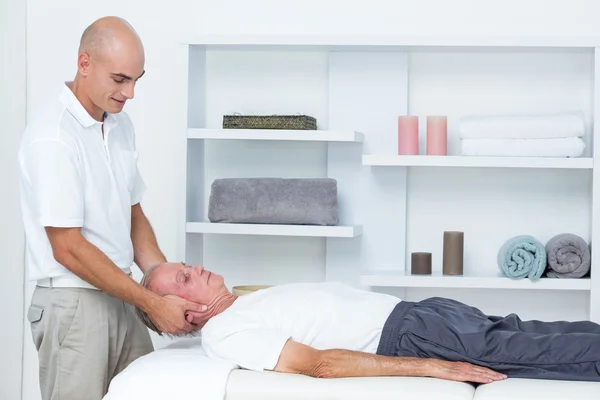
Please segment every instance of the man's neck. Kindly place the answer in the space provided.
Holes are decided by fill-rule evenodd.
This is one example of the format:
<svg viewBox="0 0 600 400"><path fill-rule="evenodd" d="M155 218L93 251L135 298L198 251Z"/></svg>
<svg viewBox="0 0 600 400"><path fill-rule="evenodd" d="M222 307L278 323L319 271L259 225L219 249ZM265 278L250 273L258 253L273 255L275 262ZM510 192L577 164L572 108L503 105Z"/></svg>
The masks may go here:
<svg viewBox="0 0 600 400"><path fill-rule="evenodd" d="M82 88L78 78L74 78L76 79L68 86L81 104L91 117L97 121L102 122L104 121L104 111L95 106L89 97Z"/></svg>
<svg viewBox="0 0 600 400"><path fill-rule="evenodd" d="M214 307L210 307L214 309L214 314L212 313L211 317L219 314L223 312L227 309L234 303L237 298L238 297L228 292L226 292L216 298L214 302L213 301Z"/></svg>
<svg viewBox="0 0 600 400"><path fill-rule="evenodd" d="M200 330L211 318L223 312L229 308L235 301L238 297L233 295L229 292L224 292L213 299L213 301L208 305L208 309L205 315L194 318L193 323L199 326Z"/></svg>

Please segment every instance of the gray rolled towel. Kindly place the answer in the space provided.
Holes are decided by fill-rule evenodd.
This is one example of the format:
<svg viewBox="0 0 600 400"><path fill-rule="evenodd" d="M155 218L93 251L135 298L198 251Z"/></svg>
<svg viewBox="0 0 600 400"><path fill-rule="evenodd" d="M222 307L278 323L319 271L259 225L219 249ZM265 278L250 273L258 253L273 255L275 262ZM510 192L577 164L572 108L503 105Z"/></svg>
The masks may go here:
<svg viewBox="0 0 600 400"><path fill-rule="evenodd" d="M337 180L328 178L226 178L216 180L212 183L209 201L208 217L211 222L307 225L338 225L338 213Z"/></svg>
<svg viewBox="0 0 600 400"><path fill-rule="evenodd" d="M587 242L582 238L576 235L567 233L563 233L555 236L549 240L546 246L548 265L549 268L546 275L551 278L580 278L586 275L590 271L591 261L590 249Z"/></svg>

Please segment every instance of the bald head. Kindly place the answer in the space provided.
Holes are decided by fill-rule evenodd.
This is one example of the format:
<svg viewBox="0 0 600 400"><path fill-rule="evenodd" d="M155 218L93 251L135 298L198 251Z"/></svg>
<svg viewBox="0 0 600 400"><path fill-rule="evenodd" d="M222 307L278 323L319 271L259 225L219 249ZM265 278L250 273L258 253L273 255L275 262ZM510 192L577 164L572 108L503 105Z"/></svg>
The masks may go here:
<svg viewBox="0 0 600 400"><path fill-rule="evenodd" d="M134 97L134 91L137 81L144 75L145 55L141 39L129 23L122 18L109 16L98 19L85 29L81 37L77 63L78 71L74 81L72 90L93 118L99 121L104 120L105 112L112 113L117 113L121 112L126 102Z"/></svg>
<svg viewBox="0 0 600 400"><path fill-rule="evenodd" d="M93 57L104 57L108 54L115 54L123 51L128 52L137 51L143 54L143 46L140 38L131 25L124 19L117 17L110 16L101 18L95 21L84 30L80 41L79 54L86 53Z"/></svg>

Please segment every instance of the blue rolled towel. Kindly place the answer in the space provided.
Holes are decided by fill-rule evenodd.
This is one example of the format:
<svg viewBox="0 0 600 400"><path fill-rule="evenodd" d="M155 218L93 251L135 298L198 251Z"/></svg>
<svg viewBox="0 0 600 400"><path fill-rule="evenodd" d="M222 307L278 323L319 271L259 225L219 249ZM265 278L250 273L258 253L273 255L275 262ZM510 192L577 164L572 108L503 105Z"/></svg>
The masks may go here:
<svg viewBox="0 0 600 400"><path fill-rule="evenodd" d="M546 268L547 262L547 253L544 245L532 236L528 235L520 235L507 240L500 249L498 255L498 265L507 276L513 279L529 278L535 280L540 279Z"/></svg>

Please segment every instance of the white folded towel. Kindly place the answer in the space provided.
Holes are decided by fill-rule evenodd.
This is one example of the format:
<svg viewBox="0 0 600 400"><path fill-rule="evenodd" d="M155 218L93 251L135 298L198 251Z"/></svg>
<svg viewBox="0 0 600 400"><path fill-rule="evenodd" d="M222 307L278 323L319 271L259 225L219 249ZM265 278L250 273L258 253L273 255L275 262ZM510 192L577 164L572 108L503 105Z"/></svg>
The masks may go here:
<svg viewBox="0 0 600 400"><path fill-rule="evenodd" d="M544 139L465 139L461 140L461 147L462 155L467 156L495 156L518 157L581 157L585 148L585 144L582 139L575 137L570 138Z"/></svg>
<svg viewBox="0 0 600 400"><path fill-rule="evenodd" d="M463 139L472 138L496 138L507 139L511 138L526 139L581 137L585 135L585 121L583 112L567 112L563 113L543 114L488 115L481 115L465 116L460 119L459 130L459 138Z"/></svg>

